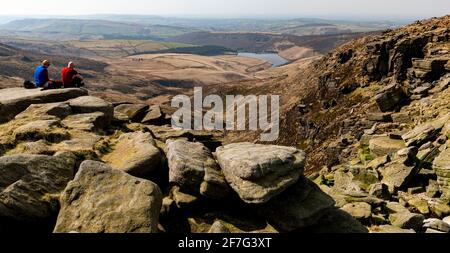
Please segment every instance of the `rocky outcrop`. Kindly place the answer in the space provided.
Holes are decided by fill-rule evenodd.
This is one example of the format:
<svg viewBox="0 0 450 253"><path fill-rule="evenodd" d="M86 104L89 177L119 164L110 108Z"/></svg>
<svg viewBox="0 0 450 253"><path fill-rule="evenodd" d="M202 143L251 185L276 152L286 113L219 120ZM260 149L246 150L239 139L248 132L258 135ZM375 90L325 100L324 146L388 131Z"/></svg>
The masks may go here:
<svg viewBox="0 0 450 253"><path fill-rule="evenodd" d="M434 80L439 77L440 77L441 73L445 71L445 66L449 60L445 58L426 58L428 59L412 58L412 67L408 71L409 78L418 78L424 80Z"/></svg>
<svg viewBox="0 0 450 253"><path fill-rule="evenodd" d="M38 89L8 88L10 89L3 89L0 95L0 122L4 122L8 121L12 119L18 114L26 109L33 104L39 104L66 101L70 99L82 96L86 96L88 94L87 90L73 88L69 89L53 90L48 90L42 91Z"/></svg>
<svg viewBox="0 0 450 253"><path fill-rule="evenodd" d="M308 170L319 171L310 177L326 192L331 195L341 209L358 219L372 232L416 232L420 233L444 232L443 219L450 210L447 167L450 143L449 110L450 97L448 63L450 59L449 29L450 17L446 16L417 22L411 25L384 33L378 36L368 37L344 45L315 65L309 74L317 76L315 81L318 88L298 102L299 105L308 104L309 112L302 111L301 117L293 111L287 120L300 129L295 136L291 130L282 143L289 143L290 137L297 143L310 144L305 150L308 155ZM357 177L354 168L372 169L370 177ZM321 107L322 111L313 110L322 102L334 99L335 103L332 109ZM338 91L356 82L360 88L344 95ZM339 64L342 53L353 51L353 56L343 64ZM362 187L361 178L368 182L376 178L368 187ZM314 82L305 81L308 88L314 86ZM315 75L313 71L324 71L320 74ZM334 162L324 164L324 160Z"/></svg>
<svg viewBox="0 0 450 253"><path fill-rule="evenodd" d="M431 92L422 94L422 98L402 107L398 113L392 114L393 122L380 120L370 129L366 129L359 142L351 147L358 149L353 159L330 168L324 168L314 181L336 200L336 205L341 207L346 212L358 219L374 233L407 232L432 233L443 232L442 220L450 211L448 188L447 162L449 142L449 120L448 97L450 93L450 89L446 88L437 93ZM374 178L378 175L378 180L372 181L369 187L363 187L354 168L364 168L377 171ZM366 175L361 178L368 182L371 177ZM407 115L405 119L399 120L399 114ZM438 219L426 222L429 218ZM371 213L368 218L369 204Z"/></svg>
<svg viewBox="0 0 450 253"><path fill-rule="evenodd" d="M396 108L396 106L397 106L404 102L408 99L408 97L402 88L397 84L390 84L392 85L385 87L377 96L376 94L375 100L380 110L383 112L389 111Z"/></svg>
<svg viewBox="0 0 450 253"><path fill-rule="evenodd" d="M234 190L238 193L242 200L248 203L264 203L283 191L287 188L295 183L303 172L305 156L304 152L295 148L290 147L270 146L247 143L237 143L218 148L216 152L217 158L227 181Z"/></svg>
<svg viewBox="0 0 450 253"><path fill-rule="evenodd" d="M25 154L0 157L0 217L13 219L19 221L31 222L48 219L58 211L57 202L53 201L64 189L69 181L72 179L75 168L76 159L73 154L67 153L61 153L55 156L35 155L25 155Z"/></svg>
<svg viewBox="0 0 450 253"><path fill-rule="evenodd" d="M147 125L160 122L160 115L150 115L144 123L130 123L134 119L116 120L112 125L113 105L96 97L82 96L66 101L30 105L8 122L0 126L0 161L15 158L7 164L0 204L2 211L0 223L6 219L14 221L12 227L19 221L48 231L51 220L58 216L54 232L155 232L159 231L216 232L271 232L313 229L320 231L331 224L340 223L332 229L337 232L366 232L358 221L337 211L333 200L317 186L303 176L305 155L303 151L289 147L243 143L233 144L218 148L215 155L210 151L220 145L221 133L174 129L169 126ZM366 170L362 168L355 178L371 178ZM127 104L128 109L145 107ZM161 225L157 228L160 209L161 213ZM144 179L152 177L158 185ZM186 231L182 224L189 224L190 229ZM68 184L77 170L76 178ZM368 181L360 186L368 188ZM104 163L88 160L100 160ZM81 163L80 169L75 167ZM163 195L159 187L165 191Z"/></svg>
<svg viewBox="0 0 450 253"><path fill-rule="evenodd" d="M54 232L59 233L66 233L74 231L85 233L125 233L129 232L140 233L148 233L157 232L158 218L162 201L162 193L158 186L150 181L137 178L129 175L121 171L115 170L104 164L92 161L85 161L80 166L80 168L73 181L68 184L61 197L61 206Z"/></svg>

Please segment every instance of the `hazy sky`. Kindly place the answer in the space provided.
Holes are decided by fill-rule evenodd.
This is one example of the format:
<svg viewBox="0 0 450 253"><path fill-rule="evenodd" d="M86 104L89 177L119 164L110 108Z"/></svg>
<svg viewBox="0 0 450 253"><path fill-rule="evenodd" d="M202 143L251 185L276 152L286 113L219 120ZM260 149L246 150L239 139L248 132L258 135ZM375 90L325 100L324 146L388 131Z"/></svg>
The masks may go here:
<svg viewBox="0 0 450 253"><path fill-rule="evenodd" d="M441 16L450 13L450 0L124 0L77 0L68 2L63 0L12 0L1 2L0 15L72 15L105 13L114 14L149 14L175 16L233 17L255 17L259 16L274 17L286 16L293 17L309 16L326 17L391 17L422 17Z"/></svg>

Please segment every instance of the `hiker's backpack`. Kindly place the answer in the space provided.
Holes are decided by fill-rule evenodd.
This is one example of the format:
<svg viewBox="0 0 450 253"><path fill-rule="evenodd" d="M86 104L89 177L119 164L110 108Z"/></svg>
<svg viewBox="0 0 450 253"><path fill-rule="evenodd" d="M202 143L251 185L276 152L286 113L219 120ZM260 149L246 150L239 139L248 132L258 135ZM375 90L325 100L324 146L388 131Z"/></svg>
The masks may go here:
<svg viewBox="0 0 450 253"><path fill-rule="evenodd" d="M25 89L32 89L36 88L36 85L32 82L28 80L25 80L23 84Z"/></svg>

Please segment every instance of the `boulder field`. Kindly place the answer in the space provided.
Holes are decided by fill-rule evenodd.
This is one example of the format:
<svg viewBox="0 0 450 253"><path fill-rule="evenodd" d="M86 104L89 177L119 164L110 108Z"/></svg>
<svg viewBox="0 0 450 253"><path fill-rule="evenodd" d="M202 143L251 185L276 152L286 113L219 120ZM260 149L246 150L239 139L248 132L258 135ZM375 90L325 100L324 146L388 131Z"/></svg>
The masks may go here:
<svg viewBox="0 0 450 253"><path fill-rule="evenodd" d="M395 110L384 110L382 106L378 107L382 112L368 112L369 117L374 124L370 129L365 129L359 140L352 143L342 144L357 151L357 155L333 166L324 166L320 172L314 173L309 176L322 190L334 198L338 207L350 214L373 232L409 232L444 233L449 233L445 222L450 214L450 109L449 105L450 91L448 84L450 79L448 74L436 81L435 85L447 87L432 95L424 94L421 98L413 100ZM405 117L397 117L401 114L410 116Z"/></svg>
<svg viewBox="0 0 450 253"><path fill-rule="evenodd" d="M0 90L0 105L24 105L21 110L9 111L0 127L0 230L5 232L23 229L60 233L128 233L181 232L185 233L225 231L232 232L277 232L300 231L310 228L319 231L336 222L343 222L347 225L333 228L338 232L367 232L366 228L355 219L337 208L334 200L303 174L305 153L298 148L247 143L237 143L211 148L209 144L219 141L219 136L214 133L174 130L168 125L147 125L155 107L128 104L114 105L100 98L89 96L86 90L76 89L43 91L37 90L30 91L15 88ZM14 100L5 94L15 93ZM58 96L59 91L64 99Z"/></svg>
<svg viewBox="0 0 450 253"><path fill-rule="evenodd" d="M222 232L327 232L346 233L449 232L448 218L450 214L449 197L449 137L450 112L443 109L432 119L391 134L368 131L361 139L361 151L358 157L346 164L323 168L319 173L304 175L306 153L294 147L258 144L245 142L214 146L210 144L220 142L220 134L173 129L168 125L148 125L145 116L155 108L128 104L124 114L123 105L114 105L102 99L89 96L85 90L70 89L69 99L34 103L12 115L12 119L0 125L0 231L19 232L24 229L42 232L69 233L147 233L162 232L173 233ZM413 103L402 110L411 110L419 105ZM22 104L20 97L16 95L15 102ZM23 99L28 100L30 95L24 95Z"/></svg>

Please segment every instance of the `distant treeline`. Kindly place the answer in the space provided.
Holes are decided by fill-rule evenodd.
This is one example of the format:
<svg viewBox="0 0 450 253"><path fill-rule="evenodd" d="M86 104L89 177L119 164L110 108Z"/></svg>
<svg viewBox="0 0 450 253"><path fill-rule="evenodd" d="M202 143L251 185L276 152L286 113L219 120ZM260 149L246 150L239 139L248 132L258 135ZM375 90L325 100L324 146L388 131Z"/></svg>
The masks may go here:
<svg viewBox="0 0 450 253"><path fill-rule="evenodd" d="M212 56L228 54L237 54L237 51L227 48L227 47L211 45L207 45L203 46L199 46L179 47L161 50L141 52L133 55L146 54L160 54L167 53L188 54L192 54L206 56Z"/></svg>

